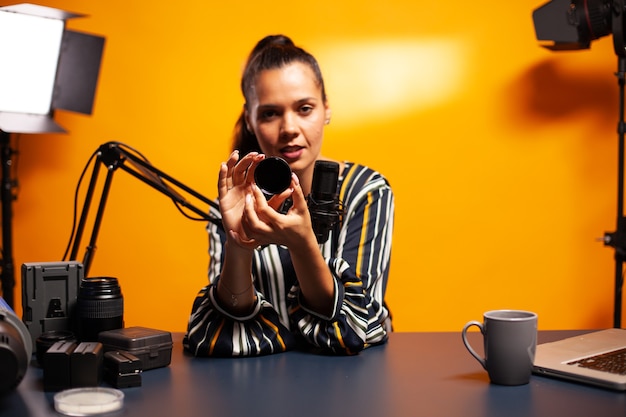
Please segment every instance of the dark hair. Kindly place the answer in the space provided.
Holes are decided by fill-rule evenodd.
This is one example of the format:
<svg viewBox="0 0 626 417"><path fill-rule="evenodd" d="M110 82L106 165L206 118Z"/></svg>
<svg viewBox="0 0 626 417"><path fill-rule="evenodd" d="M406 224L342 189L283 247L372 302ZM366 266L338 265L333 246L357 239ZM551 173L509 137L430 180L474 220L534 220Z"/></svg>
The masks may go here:
<svg viewBox="0 0 626 417"><path fill-rule="evenodd" d="M245 100L244 106L248 105L251 93L258 76L262 71L281 68L295 62L300 62L308 65L313 71L317 82L321 89L323 99L325 103L327 98L323 78L317 61L310 53L295 45L289 37L282 35L270 35L260 40L250 53L241 80L241 90ZM252 151L261 152L256 136L247 129L245 121L245 107L244 108L235 125L233 143L233 150L239 150L240 154L244 155Z"/></svg>

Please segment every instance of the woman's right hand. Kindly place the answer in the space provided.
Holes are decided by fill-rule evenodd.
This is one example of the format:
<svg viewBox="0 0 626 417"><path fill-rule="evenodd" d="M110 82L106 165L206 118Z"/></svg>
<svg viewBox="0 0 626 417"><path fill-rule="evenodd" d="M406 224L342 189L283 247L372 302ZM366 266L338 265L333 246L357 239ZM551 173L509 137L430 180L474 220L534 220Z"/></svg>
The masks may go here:
<svg viewBox="0 0 626 417"><path fill-rule="evenodd" d="M250 194L252 185L254 181L254 170L256 166L265 156L256 152L251 152L240 159L239 152L235 150L230 156L227 162L221 164L218 181L218 191L220 211L222 216L222 221L229 238L237 237L235 241L240 240L245 243L249 247L255 241L247 236L242 226L242 217L245 206L246 195Z"/></svg>

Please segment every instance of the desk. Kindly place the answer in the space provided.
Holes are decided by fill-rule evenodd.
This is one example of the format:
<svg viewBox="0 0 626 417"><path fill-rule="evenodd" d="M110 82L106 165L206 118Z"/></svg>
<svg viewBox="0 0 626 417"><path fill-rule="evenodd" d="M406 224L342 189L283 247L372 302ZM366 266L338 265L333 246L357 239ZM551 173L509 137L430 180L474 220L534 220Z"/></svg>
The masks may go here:
<svg viewBox="0 0 626 417"><path fill-rule="evenodd" d="M282 417L327 417L349 416L368 417L439 416L486 417L581 416L624 417L626 413L626 394L533 375L528 385L513 387L496 386L489 383L487 375L462 345L460 332L452 333L393 333L387 345L371 348L354 357L329 357L297 352L292 352L257 358L222 359L212 358L194 358L184 353L181 344L182 334L175 334L171 366L144 372L142 386L123 389L125 396L124 409L112 415L156 417L234 416L249 417L277 416ZM0 417L45 416L59 416L53 409L53 393L42 391L42 370L32 366L17 389L0 399ZM539 333L539 341L543 342L580 333L559 331ZM480 333L468 334L474 346L481 346Z"/></svg>

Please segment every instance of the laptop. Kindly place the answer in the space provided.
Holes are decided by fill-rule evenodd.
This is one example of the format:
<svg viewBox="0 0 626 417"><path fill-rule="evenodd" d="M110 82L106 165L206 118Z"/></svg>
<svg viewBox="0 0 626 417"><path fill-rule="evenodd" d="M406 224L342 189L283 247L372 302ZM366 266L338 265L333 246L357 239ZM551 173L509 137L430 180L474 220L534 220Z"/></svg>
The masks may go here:
<svg viewBox="0 0 626 417"><path fill-rule="evenodd" d="M626 391L626 329L607 329L592 332L556 341L537 345L533 373L537 375L548 376L588 384L620 391Z"/></svg>

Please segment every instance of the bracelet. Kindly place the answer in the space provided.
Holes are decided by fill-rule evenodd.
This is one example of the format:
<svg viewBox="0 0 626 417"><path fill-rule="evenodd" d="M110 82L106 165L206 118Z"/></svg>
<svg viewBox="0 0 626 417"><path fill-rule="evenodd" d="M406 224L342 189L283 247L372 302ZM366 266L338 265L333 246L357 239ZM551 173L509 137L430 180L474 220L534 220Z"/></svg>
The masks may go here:
<svg viewBox="0 0 626 417"><path fill-rule="evenodd" d="M232 306L235 307L239 304L238 297L239 296L245 293L252 287L253 283L251 280L249 287L238 293L235 293L228 288L222 280L221 284L231 295L231 299L230 301Z"/></svg>

